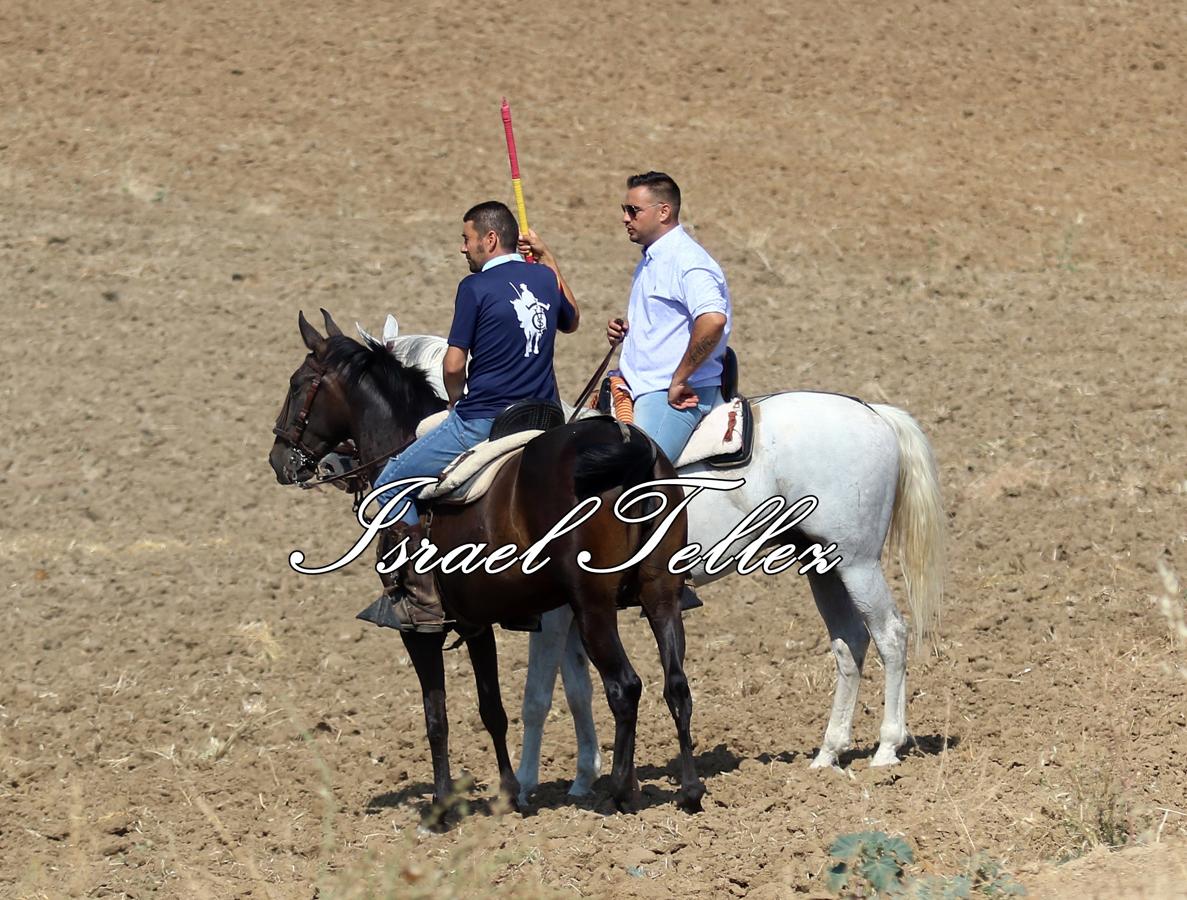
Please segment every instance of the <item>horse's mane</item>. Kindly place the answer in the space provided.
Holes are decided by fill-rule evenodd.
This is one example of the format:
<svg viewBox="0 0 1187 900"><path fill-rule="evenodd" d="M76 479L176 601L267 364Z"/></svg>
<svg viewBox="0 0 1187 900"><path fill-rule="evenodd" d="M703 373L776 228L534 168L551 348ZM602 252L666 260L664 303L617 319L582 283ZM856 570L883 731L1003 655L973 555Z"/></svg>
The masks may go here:
<svg viewBox="0 0 1187 900"><path fill-rule="evenodd" d="M345 335L328 336L322 363L340 373L348 391L358 390L371 391L373 397L388 404L396 418L406 430L412 430L419 421L442 406L441 398L428 371L412 361L401 361L400 354L375 345L364 345ZM436 379L440 380L440 367L438 363Z"/></svg>
<svg viewBox="0 0 1187 900"><path fill-rule="evenodd" d="M446 339L435 335L408 335L395 338L391 352L401 362L406 366L412 366L422 371L426 376L429 383L439 398L446 400L447 396L443 381L443 360L448 347Z"/></svg>
<svg viewBox="0 0 1187 900"><path fill-rule="evenodd" d="M392 339L392 349L388 351L377 344L370 345L376 353L395 357L405 368L417 371L424 376L431 389L441 401L447 401L448 397L443 381L443 360L449 344L445 338L435 335L405 335ZM561 404L566 420L570 417L574 410L572 406L562 400ZM597 415L597 410L582 410L579 418Z"/></svg>

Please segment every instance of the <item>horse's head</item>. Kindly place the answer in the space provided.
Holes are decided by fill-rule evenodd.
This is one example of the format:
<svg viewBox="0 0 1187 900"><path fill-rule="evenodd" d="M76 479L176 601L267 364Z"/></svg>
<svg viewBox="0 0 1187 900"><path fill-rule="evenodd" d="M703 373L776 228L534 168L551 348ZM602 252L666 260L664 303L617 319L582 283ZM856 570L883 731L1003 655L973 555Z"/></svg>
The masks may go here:
<svg viewBox="0 0 1187 900"><path fill-rule="evenodd" d="M413 438L418 422L446 406L419 363L402 363L385 343L370 339L363 345L343 334L327 311L322 310L328 336L324 337L300 315L299 329L309 354L290 379L290 387L273 432L277 437L268 458L281 484L305 482L314 476L320 459L350 437L362 455L366 451L367 465L379 464Z"/></svg>
<svg viewBox="0 0 1187 900"><path fill-rule="evenodd" d="M290 378L285 399L273 431L276 437L269 456L269 461L280 484L292 484L306 481L315 475L319 460L350 436L351 418L347 392L338 371L326 363L330 339L321 335L304 317L303 312L299 316L299 330L309 353ZM323 308L324 322L330 337L341 336L342 332Z"/></svg>

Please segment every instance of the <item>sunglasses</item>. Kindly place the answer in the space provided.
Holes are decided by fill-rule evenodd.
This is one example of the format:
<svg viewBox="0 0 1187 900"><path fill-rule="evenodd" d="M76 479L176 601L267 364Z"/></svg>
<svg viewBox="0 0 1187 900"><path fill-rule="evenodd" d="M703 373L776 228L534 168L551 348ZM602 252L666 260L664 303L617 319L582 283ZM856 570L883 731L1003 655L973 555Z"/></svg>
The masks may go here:
<svg viewBox="0 0 1187 900"><path fill-rule="evenodd" d="M621 205L622 210L631 220L635 220L642 211L664 205L663 203L657 203L649 206L642 207L634 205L626 204Z"/></svg>

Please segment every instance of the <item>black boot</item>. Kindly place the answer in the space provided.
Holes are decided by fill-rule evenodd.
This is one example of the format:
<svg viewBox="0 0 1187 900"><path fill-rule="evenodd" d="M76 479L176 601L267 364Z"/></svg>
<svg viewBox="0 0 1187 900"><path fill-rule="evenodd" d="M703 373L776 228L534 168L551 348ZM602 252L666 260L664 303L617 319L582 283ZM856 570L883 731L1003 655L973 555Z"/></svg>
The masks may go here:
<svg viewBox="0 0 1187 900"><path fill-rule="evenodd" d="M437 587L434 574L417 572L410 560L393 572L386 572L379 574L385 590L372 605L358 614L357 618L384 627L424 633L440 633L445 631L446 622ZM381 534L377 550L379 561L383 562L388 554L404 537L408 538L408 551L410 556L420 545L425 532L420 524L410 526L401 523L385 529Z"/></svg>

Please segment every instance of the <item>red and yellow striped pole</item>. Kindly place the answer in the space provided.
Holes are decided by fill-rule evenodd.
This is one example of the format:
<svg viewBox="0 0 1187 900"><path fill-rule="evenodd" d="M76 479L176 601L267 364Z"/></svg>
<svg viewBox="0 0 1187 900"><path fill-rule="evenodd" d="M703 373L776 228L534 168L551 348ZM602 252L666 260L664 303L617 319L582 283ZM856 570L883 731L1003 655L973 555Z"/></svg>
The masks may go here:
<svg viewBox="0 0 1187 900"><path fill-rule="evenodd" d="M517 209L518 222L521 233L526 234L529 229L513 131L510 107L507 99L503 97L501 111L504 126L513 187ZM529 253L528 260L533 260Z"/></svg>

